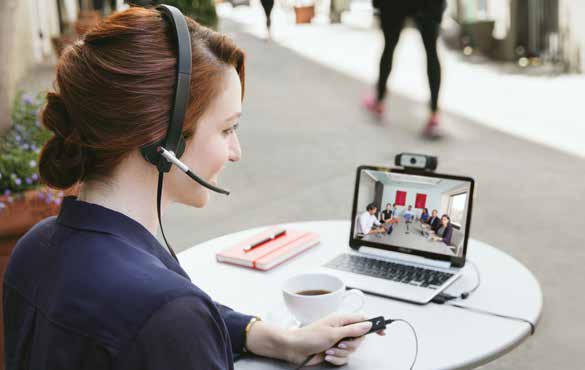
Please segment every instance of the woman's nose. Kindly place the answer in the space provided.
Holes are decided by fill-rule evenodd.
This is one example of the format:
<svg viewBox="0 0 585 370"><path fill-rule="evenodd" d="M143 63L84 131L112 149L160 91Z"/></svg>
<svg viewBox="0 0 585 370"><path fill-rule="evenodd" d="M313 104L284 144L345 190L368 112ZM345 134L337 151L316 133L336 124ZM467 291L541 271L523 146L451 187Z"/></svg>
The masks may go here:
<svg viewBox="0 0 585 370"><path fill-rule="evenodd" d="M233 139L230 141L229 154L229 161L232 162L236 162L240 160L242 155L241 148L238 137L235 133L232 136Z"/></svg>

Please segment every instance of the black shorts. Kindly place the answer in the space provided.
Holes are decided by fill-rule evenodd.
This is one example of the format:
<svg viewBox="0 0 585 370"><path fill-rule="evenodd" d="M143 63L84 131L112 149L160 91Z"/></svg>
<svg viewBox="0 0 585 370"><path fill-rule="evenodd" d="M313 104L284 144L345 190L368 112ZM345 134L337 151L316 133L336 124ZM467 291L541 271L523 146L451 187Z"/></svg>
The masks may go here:
<svg viewBox="0 0 585 370"><path fill-rule="evenodd" d="M443 13L446 7L446 0L375 0L379 5L380 12L384 15L392 18L401 19L408 17L417 19L418 18L433 20L441 23Z"/></svg>

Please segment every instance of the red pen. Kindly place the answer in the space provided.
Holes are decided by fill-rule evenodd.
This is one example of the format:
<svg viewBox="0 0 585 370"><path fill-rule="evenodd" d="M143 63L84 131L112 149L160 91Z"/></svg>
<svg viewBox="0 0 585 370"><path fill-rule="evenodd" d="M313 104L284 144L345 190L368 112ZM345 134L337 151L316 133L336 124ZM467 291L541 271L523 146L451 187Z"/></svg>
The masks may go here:
<svg viewBox="0 0 585 370"><path fill-rule="evenodd" d="M246 252L248 252L257 247L265 243L275 239L285 234L287 230L283 229L266 238L247 246L242 249Z"/></svg>

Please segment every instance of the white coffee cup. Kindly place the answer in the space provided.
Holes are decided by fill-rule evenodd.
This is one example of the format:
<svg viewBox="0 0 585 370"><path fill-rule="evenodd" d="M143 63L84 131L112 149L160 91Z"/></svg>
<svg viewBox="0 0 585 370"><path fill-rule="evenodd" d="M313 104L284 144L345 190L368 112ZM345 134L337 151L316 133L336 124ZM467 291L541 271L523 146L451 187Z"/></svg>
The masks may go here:
<svg viewBox="0 0 585 370"><path fill-rule="evenodd" d="M356 312L362 309L365 302L364 294L359 290L355 289L347 290L343 281L339 277L324 273L303 273L289 278L284 284L282 290L285 303L289 311L302 326L306 325L323 317L335 312L341 311L344 301L352 297L359 302L354 308L344 312ZM327 293L322 294L308 295L311 293L316 293L320 291L327 291Z"/></svg>

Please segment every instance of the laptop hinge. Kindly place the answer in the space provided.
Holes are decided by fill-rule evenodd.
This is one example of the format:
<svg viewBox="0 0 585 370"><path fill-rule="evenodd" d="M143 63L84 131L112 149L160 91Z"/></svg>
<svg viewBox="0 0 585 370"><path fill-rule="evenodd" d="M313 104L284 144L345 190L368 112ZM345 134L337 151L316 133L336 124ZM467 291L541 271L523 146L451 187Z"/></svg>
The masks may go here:
<svg viewBox="0 0 585 370"><path fill-rule="evenodd" d="M369 255L373 257L380 257L388 259L396 260L400 260L406 262L421 264L434 267L447 269L451 268L451 263L448 261L444 261L434 260L420 256L410 255L403 253L391 251L382 250L378 248L375 248L363 246L359 248L359 253Z"/></svg>

